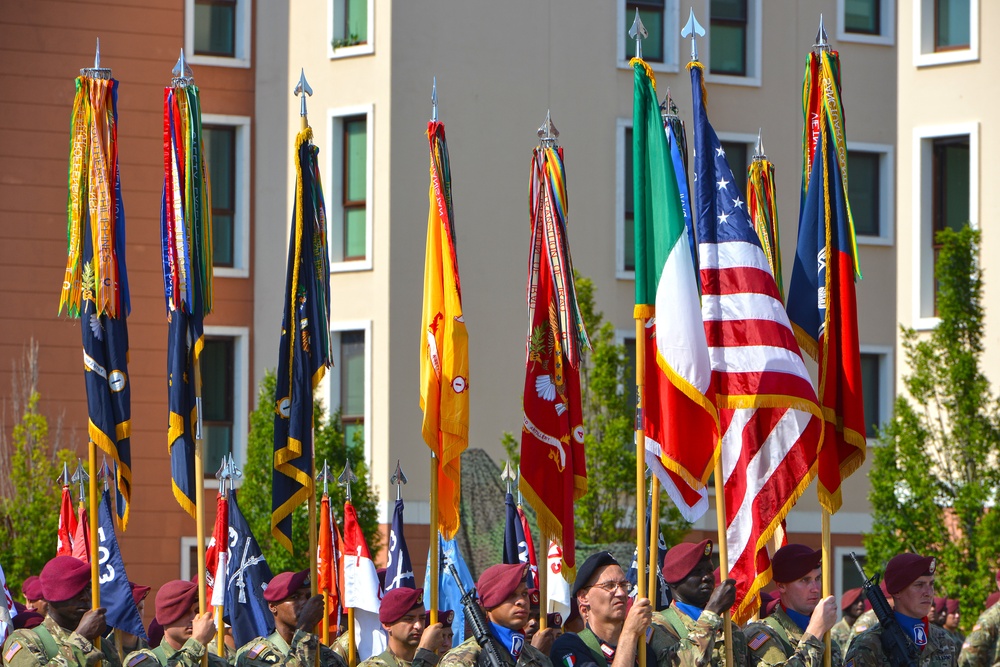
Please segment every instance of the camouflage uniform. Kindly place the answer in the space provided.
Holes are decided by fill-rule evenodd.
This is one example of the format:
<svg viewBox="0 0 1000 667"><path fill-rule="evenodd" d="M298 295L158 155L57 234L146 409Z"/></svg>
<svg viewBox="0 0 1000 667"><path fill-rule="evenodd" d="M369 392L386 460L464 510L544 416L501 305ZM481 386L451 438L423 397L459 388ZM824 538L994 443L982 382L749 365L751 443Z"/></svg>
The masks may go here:
<svg viewBox="0 0 1000 667"><path fill-rule="evenodd" d="M126 667L154 667L158 664L162 667L200 667L202 657L206 652L206 646L192 637L188 639L180 649L174 649L165 639L155 648L145 648L134 651L127 655L124 662ZM228 667L229 663L224 659L212 653L208 654L208 662L210 667Z"/></svg>
<svg viewBox="0 0 1000 667"><path fill-rule="evenodd" d="M558 637L553 645L550 655L556 667L563 667L569 658L577 667L609 667L614 660L602 652L603 644L589 629L580 634L565 633ZM682 651L678 652L680 645L675 636L660 625L654 623L650 627L651 632L647 641L647 667L698 667L694 650Z"/></svg>
<svg viewBox="0 0 1000 667"><path fill-rule="evenodd" d="M92 642L75 632L68 631L61 627L50 616L46 616L42 624L32 629L18 629L4 643L2 651L3 664L9 667L37 667L48 664L64 667L92 667L103 660L106 667L121 667L121 663L110 642L102 642L102 649L97 649Z"/></svg>
<svg viewBox="0 0 1000 667"><path fill-rule="evenodd" d="M477 667L480 652L481 648L474 638L470 637L463 643L446 653L440 660L439 667ZM531 666L542 667L553 667L549 657L529 644L525 642L516 662L516 667L527 667Z"/></svg>
<svg viewBox="0 0 1000 667"><path fill-rule="evenodd" d="M846 654L851 636L851 630L852 626L848 624L846 618L842 618L830 629L831 640L840 646L842 655Z"/></svg>
<svg viewBox="0 0 1000 667"><path fill-rule="evenodd" d="M360 663L359 667L434 667L439 662L439 656L432 651L422 648L418 648L415 654L412 662L408 662L395 655L388 649L377 656L374 656Z"/></svg>
<svg viewBox="0 0 1000 667"><path fill-rule="evenodd" d="M980 615L970 634L962 645L959 661L959 667L987 667L1000 664L1000 609L1000 604L995 604Z"/></svg>
<svg viewBox="0 0 1000 667"><path fill-rule="evenodd" d="M722 617L711 611L704 610L697 621L693 619L671 602L670 606L661 611L653 613L652 619L654 623L666 630L669 635L679 641L678 653L680 662L686 662L683 654L689 652L695 665L708 665L709 651L711 647L711 667L719 667L725 664L725 643ZM731 623L734 666L743 667L748 666L746 639L739 627Z"/></svg>
<svg viewBox="0 0 1000 667"><path fill-rule="evenodd" d="M877 624L878 620L877 616L873 610L869 609L861 614L852 626L847 644L847 649L855 638L862 633Z"/></svg>
<svg viewBox="0 0 1000 667"><path fill-rule="evenodd" d="M783 665L790 667L823 667L825 651L825 644L822 639L804 633L779 605L770 615L761 621L750 623L744 630L750 663L753 667ZM839 646L836 642L831 642L831 667L838 667L843 663Z"/></svg>
<svg viewBox="0 0 1000 667"><path fill-rule="evenodd" d="M957 645L961 647L965 641L965 637L959 629L953 630L948 630L946 627L945 630L951 634Z"/></svg>
<svg viewBox="0 0 1000 667"><path fill-rule="evenodd" d="M234 664L238 667L271 667L275 665L282 667L313 667L315 660L315 652L319 641L317 635L300 630L296 630L290 646L277 631L266 637L258 637L241 647L237 652ZM320 645L320 667L346 667L347 661L329 647Z"/></svg>
<svg viewBox="0 0 1000 667"><path fill-rule="evenodd" d="M945 629L929 623L927 643L919 653L917 667L957 667L960 647ZM890 662L883 650L881 638L882 628L877 622L875 625L852 640L846 659L845 667L889 667Z"/></svg>
<svg viewBox="0 0 1000 667"><path fill-rule="evenodd" d="M349 659L349 635L347 631L338 636L330 646L330 649L336 654L343 659L344 663L347 664Z"/></svg>

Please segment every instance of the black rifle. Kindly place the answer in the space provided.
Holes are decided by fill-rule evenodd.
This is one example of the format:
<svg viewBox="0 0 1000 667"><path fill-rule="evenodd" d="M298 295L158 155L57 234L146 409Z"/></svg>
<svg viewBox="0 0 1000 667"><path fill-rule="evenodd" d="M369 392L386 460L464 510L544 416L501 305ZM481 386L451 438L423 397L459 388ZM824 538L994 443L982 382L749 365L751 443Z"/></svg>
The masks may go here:
<svg viewBox="0 0 1000 667"><path fill-rule="evenodd" d="M454 579L460 593L466 621L470 627L474 638L481 648L481 659L485 657L485 667L513 667L514 662L503 657L489 629L485 613L478 603L476 589L466 591L462 583L454 564L449 562L446 567Z"/></svg>
<svg viewBox="0 0 1000 667"><path fill-rule="evenodd" d="M881 629L881 643L884 652L887 656L892 667L916 667L919 659L916 647L903 631L896 619L893 610L879 586L879 577L877 573L869 579L853 551L850 556L864 580L862 587L863 591L878 619Z"/></svg>

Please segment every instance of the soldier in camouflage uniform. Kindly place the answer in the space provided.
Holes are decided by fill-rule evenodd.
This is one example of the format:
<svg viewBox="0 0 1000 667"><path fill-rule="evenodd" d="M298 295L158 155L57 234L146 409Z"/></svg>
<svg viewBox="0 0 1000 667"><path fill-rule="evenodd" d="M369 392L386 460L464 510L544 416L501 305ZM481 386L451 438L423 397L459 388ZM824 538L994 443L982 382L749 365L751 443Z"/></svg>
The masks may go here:
<svg viewBox="0 0 1000 667"><path fill-rule="evenodd" d="M267 637L257 637L238 649L235 662L238 667L314 667L317 648L320 652L319 667L346 667L347 661L332 649L319 643L319 639L312 631L323 617L323 595L310 596L309 571L305 570L297 573L284 572L273 577L263 595L274 618L276 631Z"/></svg>
<svg viewBox="0 0 1000 667"><path fill-rule="evenodd" d="M528 568L528 563L494 565L484 571L476 584L480 604L485 610L490 634L501 658L508 666L525 667L553 667L549 657L533 645L525 641L523 630L528 621L530 608L529 593L525 580ZM440 661L440 667L477 667L481 649L473 636L444 655ZM537 644L553 634L554 630L550 628L536 633L532 641Z"/></svg>
<svg viewBox="0 0 1000 667"><path fill-rule="evenodd" d="M777 551L772 559L772 573L781 600L771 614L761 621L748 624L744 630L749 654L749 662L752 667L783 665L790 667L822 667L824 662L825 644L822 638L836 622L836 604L832 595L820 600L822 584L820 568L821 552L800 544L789 544ZM838 643L831 642L831 667L839 667L842 663Z"/></svg>
<svg viewBox="0 0 1000 667"><path fill-rule="evenodd" d="M950 633L959 645L963 644L965 640L964 636L961 632L959 627L960 617L960 601L956 599L946 599L946 613L945 620L943 625L944 629Z"/></svg>
<svg viewBox="0 0 1000 667"><path fill-rule="evenodd" d="M696 543L680 543L671 548L664 557L662 572L673 599L667 609L652 614L652 622L667 631L679 644L678 652L691 651L698 666L711 662L712 667L719 667L725 664L725 641L723 629L723 614L734 604L736 595L735 580L727 579L717 586L711 555L713 547L711 539ZM733 660L736 667L747 667L747 649L746 640L739 627L731 622L732 634Z"/></svg>
<svg viewBox="0 0 1000 667"><path fill-rule="evenodd" d="M929 622L927 618L933 607L935 560L929 557L922 557L916 554L907 553L895 556L887 565L884 576L886 588L894 597L894 616L908 642L912 642L919 654L918 667L957 667L959 647L947 631ZM878 623L859 635L851 642L846 659L845 667L889 667L890 659L884 650L882 642L882 626Z"/></svg>
<svg viewBox="0 0 1000 667"><path fill-rule="evenodd" d="M1000 604L995 602L988 606L978 618L970 634L963 643L959 658L959 667L987 667L1000 664ZM998 588L1000 588L1000 570L997 571L996 579Z"/></svg>
<svg viewBox="0 0 1000 667"><path fill-rule="evenodd" d="M210 611L198 616L198 585L190 581L174 580L163 585L156 594L156 620L164 629L163 639L155 649L141 648L128 654L124 662L127 667L199 667L208 645L216 635L216 624ZM209 652L208 659L210 667L228 667L227 661Z"/></svg>
<svg viewBox="0 0 1000 667"><path fill-rule="evenodd" d="M416 589L400 587L386 592L381 600L379 619L387 635L387 649L378 656L373 656L362 662L360 667L434 667L440 660L435 650L440 647L444 624L427 625L422 601L423 589Z"/></svg>
<svg viewBox="0 0 1000 667"><path fill-rule="evenodd" d="M851 629L864 610L865 599L860 588L856 588L846 591L843 595L841 601L842 618L830 629L831 639L839 645L842 655L846 655L851 635Z"/></svg>
<svg viewBox="0 0 1000 667"><path fill-rule="evenodd" d="M93 667L103 659L105 667L120 667L121 663L117 655L106 645L100 650L93 644L106 630L105 608L91 609L91 573L89 564L70 556L59 556L47 562L40 575L42 594L47 604L47 614L42 624L30 629L15 630L5 642L2 649L3 664L12 667L39 667L47 664L59 667Z"/></svg>
<svg viewBox="0 0 1000 667"><path fill-rule="evenodd" d="M850 644L856 637L876 624L878 620L874 610L868 609L861 614L852 626L850 635L847 643L848 649ZM880 588L889 605L893 607L894 601L892 595L887 592L884 579L880 584ZM846 650L844 654L846 657Z"/></svg>

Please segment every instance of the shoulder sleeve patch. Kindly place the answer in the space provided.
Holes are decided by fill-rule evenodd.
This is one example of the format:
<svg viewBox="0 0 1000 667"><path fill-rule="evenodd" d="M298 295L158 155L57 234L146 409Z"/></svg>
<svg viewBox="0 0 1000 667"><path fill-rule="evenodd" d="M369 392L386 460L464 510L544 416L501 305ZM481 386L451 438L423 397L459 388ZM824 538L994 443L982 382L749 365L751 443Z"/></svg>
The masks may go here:
<svg viewBox="0 0 1000 667"><path fill-rule="evenodd" d="M258 642L248 651L247 656L250 659L256 659L260 653L264 651L267 647L266 643L262 642Z"/></svg>
<svg viewBox="0 0 1000 667"><path fill-rule="evenodd" d="M868 625L858 625L856 623L853 629L856 634L859 634L863 632L868 629Z"/></svg>
<svg viewBox="0 0 1000 667"><path fill-rule="evenodd" d="M855 662L854 658L850 658L845 665L845 667L854 667Z"/></svg>
<svg viewBox="0 0 1000 667"><path fill-rule="evenodd" d="M132 658L127 661L126 667L134 667L139 664L148 659L148 655L144 653L136 653Z"/></svg>
<svg viewBox="0 0 1000 667"><path fill-rule="evenodd" d="M975 632L981 629L981 626L978 622L973 626L972 631L973 632Z"/></svg>
<svg viewBox="0 0 1000 667"><path fill-rule="evenodd" d="M767 642L770 636L764 631L760 631L748 640L748 647L752 650L757 650Z"/></svg>
<svg viewBox="0 0 1000 667"><path fill-rule="evenodd" d="M8 648L3 657L5 662L9 662L23 647L20 642L15 640L16 641L12 641Z"/></svg>

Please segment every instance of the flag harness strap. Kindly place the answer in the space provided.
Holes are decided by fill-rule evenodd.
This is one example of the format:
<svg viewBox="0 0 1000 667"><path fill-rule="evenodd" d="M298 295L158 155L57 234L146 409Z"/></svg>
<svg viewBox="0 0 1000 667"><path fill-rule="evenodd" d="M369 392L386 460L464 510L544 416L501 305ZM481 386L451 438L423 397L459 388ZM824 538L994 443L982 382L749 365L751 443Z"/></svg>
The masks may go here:
<svg viewBox="0 0 1000 667"><path fill-rule="evenodd" d="M49 630L42 625L39 625L32 629L41 641L46 655L50 661L60 654L59 649L54 637Z"/></svg>

